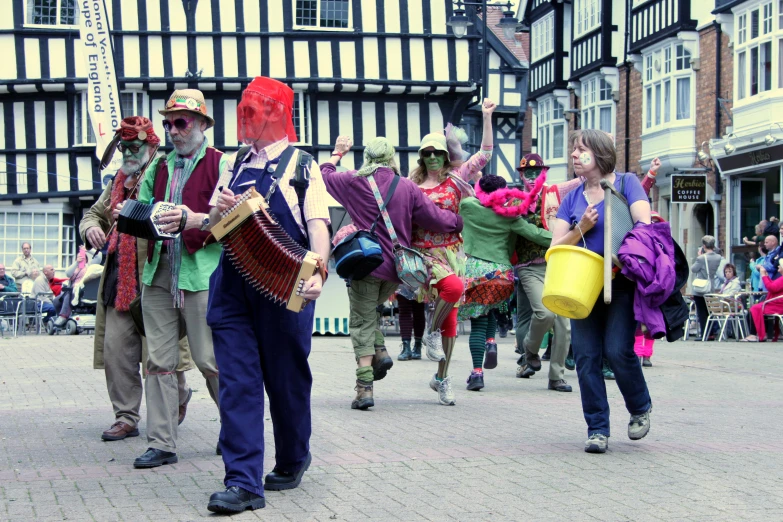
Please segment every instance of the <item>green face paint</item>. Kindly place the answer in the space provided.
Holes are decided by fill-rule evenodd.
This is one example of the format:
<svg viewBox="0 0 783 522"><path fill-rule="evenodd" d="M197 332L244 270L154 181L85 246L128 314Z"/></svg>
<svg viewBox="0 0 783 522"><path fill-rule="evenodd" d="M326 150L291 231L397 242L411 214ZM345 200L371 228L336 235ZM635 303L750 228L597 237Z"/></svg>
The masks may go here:
<svg viewBox="0 0 783 522"><path fill-rule="evenodd" d="M420 154L428 171L436 171L441 169L444 167L446 158L444 153L441 151L424 151Z"/></svg>
<svg viewBox="0 0 783 522"><path fill-rule="evenodd" d="M523 169L523 175L525 179L529 181L533 181L539 176L541 172L541 168L528 168L530 167Z"/></svg>
<svg viewBox="0 0 783 522"><path fill-rule="evenodd" d="M136 140L130 141L121 140L118 148L123 155L123 159L132 159L139 160L144 154L144 148L145 142L140 140Z"/></svg>

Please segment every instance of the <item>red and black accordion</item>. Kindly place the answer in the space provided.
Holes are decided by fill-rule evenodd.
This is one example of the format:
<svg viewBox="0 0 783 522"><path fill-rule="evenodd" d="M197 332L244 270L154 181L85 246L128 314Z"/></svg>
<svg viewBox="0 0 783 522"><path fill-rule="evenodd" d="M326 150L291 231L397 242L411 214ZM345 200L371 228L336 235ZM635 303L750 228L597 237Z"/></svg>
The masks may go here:
<svg viewBox="0 0 783 522"><path fill-rule="evenodd" d="M287 309L299 313L309 302L300 295L305 283L318 271L324 269L321 256L308 250L293 240L268 212L268 206L264 198L252 187L240 196L236 204L221 215L221 220L212 227L211 232L215 239L221 243L228 257L242 276L257 290L279 304L285 304Z"/></svg>

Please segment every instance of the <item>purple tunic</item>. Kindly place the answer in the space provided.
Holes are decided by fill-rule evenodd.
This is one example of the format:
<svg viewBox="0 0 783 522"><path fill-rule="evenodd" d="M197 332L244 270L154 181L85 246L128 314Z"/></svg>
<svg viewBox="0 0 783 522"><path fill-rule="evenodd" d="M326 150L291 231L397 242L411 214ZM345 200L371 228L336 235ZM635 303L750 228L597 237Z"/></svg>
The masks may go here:
<svg viewBox="0 0 783 522"><path fill-rule="evenodd" d="M387 209L399 242L403 246L410 248L413 224L426 229L441 233L460 232L463 225L462 218L450 211L439 209L422 191L418 186L406 178L401 178ZM368 180L364 177L356 176L355 171L337 172L334 165L327 163L320 165L323 179L329 194L343 206L359 229L369 229L379 214L379 209ZM399 283L392 253L392 242L382 219L375 228L383 251L384 263L371 274L381 279ZM395 174L391 169L382 167L375 172L374 177L382 197L385 197Z"/></svg>

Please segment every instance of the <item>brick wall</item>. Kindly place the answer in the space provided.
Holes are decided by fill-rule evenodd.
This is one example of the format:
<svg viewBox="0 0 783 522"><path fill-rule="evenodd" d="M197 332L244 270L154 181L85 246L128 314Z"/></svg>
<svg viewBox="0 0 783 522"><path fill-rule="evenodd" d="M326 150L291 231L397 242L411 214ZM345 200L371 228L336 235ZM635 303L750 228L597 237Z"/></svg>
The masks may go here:
<svg viewBox="0 0 783 522"><path fill-rule="evenodd" d="M615 138L617 153L617 171L626 171L626 147L628 154L628 164L627 171L641 173L640 159L641 154L642 110L642 96L641 73L629 65L621 64L618 68L620 73L619 80L619 100L616 105L616 134ZM630 92L627 101L629 106L633 108L630 112L629 126L626 130L626 91ZM630 69L630 81L626 80ZM628 82L629 89L625 88Z"/></svg>
<svg viewBox="0 0 783 522"><path fill-rule="evenodd" d="M533 128L533 114L532 110L529 106L526 110L525 115L524 125L522 133L522 157L526 154L531 152L532 148Z"/></svg>
<svg viewBox="0 0 783 522"><path fill-rule="evenodd" d="M720 51L717 45L717 34L720 30L717 25L712 25L700 30L700 69L696 73L696 86L697 92L695 105L696 127L696 147L699 151L702 143L726 134L726 127L731 124L724 112L720 113L719 129L716 135L716 122L717 98L731 99L733 86L733 51L728 47L729 37L721 32ZM725 201L728 187L724 186L722 190L723 200L716 202L720 213L714 217L718 220L718 242L724 250L727 244L725 225L727 211ZM716 192L718 192L717 167L714 172L708 172L708 182ZM721 70L720 86L716 86L716 74L719 53L720 54ZM694 157L694 167L713 166L711 161L703 165Z"/></svg>

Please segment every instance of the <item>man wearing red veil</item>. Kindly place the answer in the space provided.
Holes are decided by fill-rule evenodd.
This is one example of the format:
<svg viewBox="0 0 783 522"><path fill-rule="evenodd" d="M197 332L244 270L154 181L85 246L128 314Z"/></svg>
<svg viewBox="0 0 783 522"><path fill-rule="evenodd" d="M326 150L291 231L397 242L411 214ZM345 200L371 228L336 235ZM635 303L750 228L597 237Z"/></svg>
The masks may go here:
<svg viewBox="0 0 783 522"><path fill-rule="evenodd" d="M299 313L292 312L259 293L247 283L224 253L211 279L207 321L212 331L214 350L220 373L219 394L221 421L220 444L226 469L225 490L212 494L207 508L213 512L230 513L265 507L264 490L283 490L297 487L310 463L309 441L311 433L310 399L312 379L308 358L310 352L314 309L312 301ZM294 93L287 85L265 77L257 77L247 88L237 109L238 137L245 145L232 159L217 184L211 203L216 206L209 215L212 223L219 221L220 213L234 205L237 196L253 187L268 199L270 213L292 238L302 246L328 259L330 252L326 191L317 162L289 144L297 141L292 119ZM270 399L270 413L274 428L276 466L261 482L264 459L264 389ZM305 299L313 300L319 297L326 274L324 269L305 283L302 294ZM301 174L309 170L309 186Z"/></svg>

